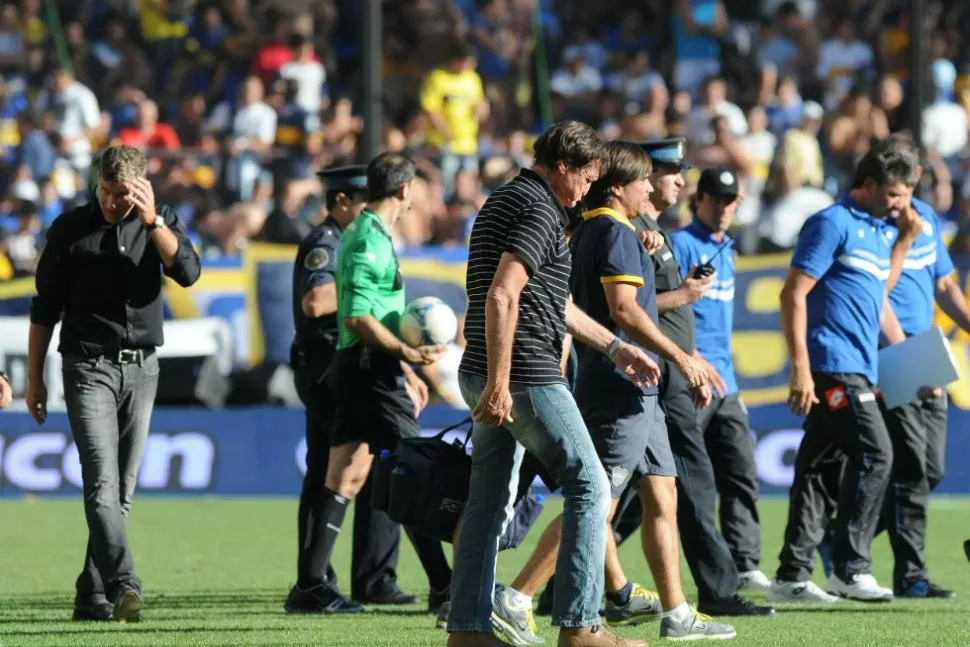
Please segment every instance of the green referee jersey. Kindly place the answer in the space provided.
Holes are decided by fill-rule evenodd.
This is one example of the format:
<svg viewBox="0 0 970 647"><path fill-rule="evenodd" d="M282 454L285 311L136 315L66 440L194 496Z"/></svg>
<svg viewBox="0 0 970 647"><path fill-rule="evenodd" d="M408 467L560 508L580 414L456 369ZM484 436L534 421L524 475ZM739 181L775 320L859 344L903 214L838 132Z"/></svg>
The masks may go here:
<svg viewBox="0 0 970 647"><path fill-rule="evenodd" d="M344 325L344 318L372 315L393 333L398 334L400 318L405 308L405 294L403 278L393 246L390 233L379 217L366 209L348 226L342 235L336 274L336 281L338 301L338 338L337 351L360 344L360 339Z"/></svg>

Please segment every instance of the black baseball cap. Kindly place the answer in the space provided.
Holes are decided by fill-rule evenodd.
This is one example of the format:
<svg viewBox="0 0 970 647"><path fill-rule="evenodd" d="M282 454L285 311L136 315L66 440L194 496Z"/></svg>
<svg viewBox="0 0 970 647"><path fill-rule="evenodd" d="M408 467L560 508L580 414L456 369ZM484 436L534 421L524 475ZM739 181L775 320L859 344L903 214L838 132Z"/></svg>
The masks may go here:
<svg viewBox="0 0 970 647"><path fill-rule="evenodd" d="M324 181L326 192L336 191L347 193L355 193L367 190L367 167L363 165L350 165L325 169L319 172L318 176Z"/></svg>
<svg viewBox="0 0 970 647"><path fill-rule="evenodd" d="M648 155L654 164L660 164L677 167L681 171L692 168L692 165L685 161L686 147L685 139L681 137L670 138L641 142L641 146Z"/></svg>
<svg viewBox="0 0 970 647"><path fill-rule="evenodd" d="M727 197L736 198L739 194L739 189L738 178L735 172L726 168L714 168L704 170L701 175L697 185L697 193L717 197Z"/></svg>

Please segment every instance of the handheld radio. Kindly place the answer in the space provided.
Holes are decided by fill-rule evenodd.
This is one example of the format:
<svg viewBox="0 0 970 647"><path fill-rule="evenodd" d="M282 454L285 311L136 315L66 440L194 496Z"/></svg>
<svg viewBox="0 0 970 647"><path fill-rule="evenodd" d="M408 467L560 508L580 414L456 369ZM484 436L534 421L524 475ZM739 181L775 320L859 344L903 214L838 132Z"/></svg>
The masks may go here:
<svg viewBox="0 0 970 647"><path fill-rule="evenodd" d="M714 274L716 271L713 265L713 261L717 258L724 249L731 246L732 242L730 239L720 246L718 250L712 258L702 265L699 265L695 271L695 278L705 278Z"/></svg>

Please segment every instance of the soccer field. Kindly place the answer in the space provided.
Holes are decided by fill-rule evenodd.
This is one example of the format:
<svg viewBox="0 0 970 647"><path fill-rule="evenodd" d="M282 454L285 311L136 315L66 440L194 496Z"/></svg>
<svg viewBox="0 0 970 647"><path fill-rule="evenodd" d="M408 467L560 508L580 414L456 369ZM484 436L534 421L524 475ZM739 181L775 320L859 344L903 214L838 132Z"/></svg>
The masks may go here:
<svg viewBox="0 0 970 647"><path fill-rule="evenodd" d="M371 608L366 615L337 617L297 617L285 615L281 604L294 579L296 542L296 499L164 499L146 497L136 500L130 532L138 572L144 581L146 608L140 625L70 623L74 580L82 562L85 532L79 499L0 501L0 646L168 646L173 645L240 646L245 645L394 646L445 645L446 633L433 628L433 619L422 606L402 608ZM831 608L780 606L777 618L735 621L739 635L733 644L759 646L970 646L970 568L962 549L963 540L970 537L970 498L937 497L931 510L928 553L934 579L959 593L956 601L899 601L876 606L844 601ZM764 571L773 575L788 504L781 498L762 502ZM399 570L402 589L427 594L427 584L406 539ZM650 586L651 579L636 540L623 546L623 560L630 578ZM876 574L881 583L890 584L891 561L887 538L880 536L875 545ZM526 558L532 543L516 551L501 553L499 578L507 582ZM344 533L334 557L339 576L347 584L350 555L349 535ZM643 637L658 645L657 623L619 630L624 635ZM555 645L556 634L546 618L537 619L548 644ZM540 524L548 521L559 508L559 499L552 499ZM689 597L693 597L693 587L685 567Z"/></svg>

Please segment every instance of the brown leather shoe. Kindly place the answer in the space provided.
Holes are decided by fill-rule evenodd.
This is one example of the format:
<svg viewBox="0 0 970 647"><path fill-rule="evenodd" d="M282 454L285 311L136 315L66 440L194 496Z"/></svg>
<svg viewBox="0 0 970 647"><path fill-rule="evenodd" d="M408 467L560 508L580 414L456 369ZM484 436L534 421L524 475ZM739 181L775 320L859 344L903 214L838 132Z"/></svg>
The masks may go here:
<svg viewBox="0 0 970 647"><path fill-rule="evenodd" d="M451 632L446 647L508 647L508 644L502 641L492 633L478 632Z"/></svg>
<svg viewBox="0 0 970 647"><path fill-rule="evenodd" d="M622 638L614 635L603 624L595 627L575 628L564 628L559 631L558 647L649 647L648 643L643 640Z"/></svg>

